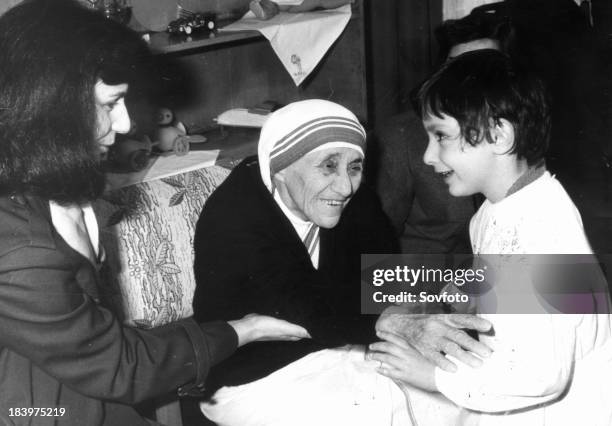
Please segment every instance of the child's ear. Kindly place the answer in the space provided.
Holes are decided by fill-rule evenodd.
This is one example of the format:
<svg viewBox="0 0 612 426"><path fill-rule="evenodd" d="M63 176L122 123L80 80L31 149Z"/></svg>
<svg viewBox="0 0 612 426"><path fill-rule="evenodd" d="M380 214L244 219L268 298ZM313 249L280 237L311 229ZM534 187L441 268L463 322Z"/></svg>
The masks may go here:
<svg viewBox="0 0 612 426"><path fill-rule="evenodd" d="M497 120L491 130L491 134L494 144L494 151L500 154L504 154L510 151L514 146L514 142L515 134L513 125L507 120L502 118Z"/></svg>

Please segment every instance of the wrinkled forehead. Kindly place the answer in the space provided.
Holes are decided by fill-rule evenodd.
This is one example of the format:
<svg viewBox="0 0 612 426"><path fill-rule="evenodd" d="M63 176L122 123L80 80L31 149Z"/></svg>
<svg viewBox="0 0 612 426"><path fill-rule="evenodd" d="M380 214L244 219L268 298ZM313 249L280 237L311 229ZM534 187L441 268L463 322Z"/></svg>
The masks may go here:
<svg viewBox="0 0 612 426"><path fill-rule="evenodd" d="M309 152L301 159L297 161L304 159L310 161L322 161L329 159L344 163L363 162L364 158L364 154L362 150L352 145L342 143L338 142L319 147Z"/></svg>
<svg viewBox="0 0 612 426"><path fill-rule="evenodd" d="M362 165L364 161L364 156L362 152L356 149L349 147L329 147L314 150L306 154L282 170L274 174L281 173L285 174L285 179L309 179L309 177L319 177L321 170L347 170L358 165ZM289 171L292 173L285 173Z"/></svg>

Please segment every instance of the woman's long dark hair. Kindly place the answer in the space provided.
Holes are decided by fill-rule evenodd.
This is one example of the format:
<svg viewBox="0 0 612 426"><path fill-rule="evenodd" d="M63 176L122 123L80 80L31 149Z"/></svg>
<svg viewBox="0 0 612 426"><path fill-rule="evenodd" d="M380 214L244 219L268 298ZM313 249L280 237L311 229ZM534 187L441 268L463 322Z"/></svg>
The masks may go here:
<svg viewBox="0 0 612 426"><path fill-rule="evenodd" d="M133 82L149 53L146 44L135 32L93 11L87 10L72 0L27 0L0 17L0 195L19 193L36 195L62 203L83 202L97 198L104 189L104 177L95 140L97 121L94 93L95 83L100 80L109 85Z"/></svg>

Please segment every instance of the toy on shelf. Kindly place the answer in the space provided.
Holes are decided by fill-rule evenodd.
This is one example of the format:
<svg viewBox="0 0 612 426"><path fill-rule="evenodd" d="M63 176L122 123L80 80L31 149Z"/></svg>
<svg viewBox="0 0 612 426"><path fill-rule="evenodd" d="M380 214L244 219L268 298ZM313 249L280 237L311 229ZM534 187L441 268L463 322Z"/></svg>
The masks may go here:
<svg viewBox="0 0 612 426"><path fill-rule="evenodd" d="M160 108L158 111L152 138L138 130L136 123L132 122L131 128L127 135L120 136L109 152L108 161L111 169L130 172L143 170L149 163L151 156L156 155L174 154L178 156L185 155L189 152L190 143L201 143L206 141L206 137L199 135L187 135L185 127L181 122L175 120L174 114L167 108Z"/></svg>
<svg viewBox="0 0 612 426"><path fill-rule="evenodd" d="M186 155L189 151L190 143L201 143L206 141L206 137L199 135L187 135L186 128L180 121L176 121L173 112L167 108L159 108L157 118L157 128L152 146L163 152L172 152L177 155Z"/></svg>
<svg viewBox="0 0 612 426"><path fill-rule="evenodd" d="M210 32L215 31L217 26L215 14L209 13L196 13L185 17L180 18L170 22L167 27L167 32L173 34L182 34L189 35L195 32L204 30Z"/></svg>

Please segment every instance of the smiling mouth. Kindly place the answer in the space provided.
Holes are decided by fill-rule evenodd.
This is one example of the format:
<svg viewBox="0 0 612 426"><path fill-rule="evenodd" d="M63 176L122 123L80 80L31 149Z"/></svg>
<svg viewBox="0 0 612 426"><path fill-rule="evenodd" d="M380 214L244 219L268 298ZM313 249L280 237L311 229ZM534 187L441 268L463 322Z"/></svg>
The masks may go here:
<svg viewBox="0 0 612 426"><path fill-rule="evenodd" d="M446 179L451 176L454 172L452 170L448 170L450 171L438 172L438 175L442 177L444 179Z"/></svg>
<svg viewBox="0 0 612 426"><path fill-rule="evenodd" d="M333 207L340 207L344 205L344 201L332 200L321 200L327 205Z"/></svg>

